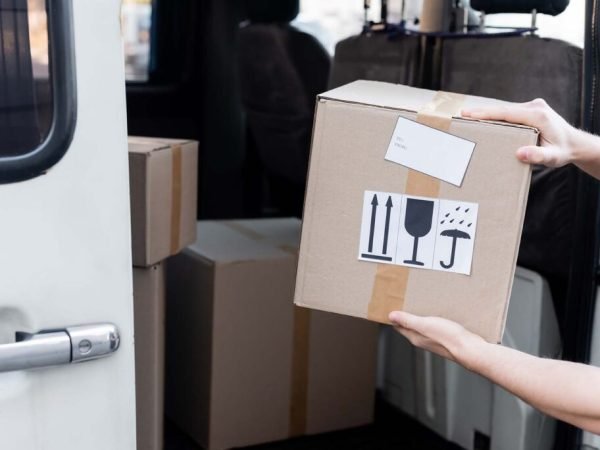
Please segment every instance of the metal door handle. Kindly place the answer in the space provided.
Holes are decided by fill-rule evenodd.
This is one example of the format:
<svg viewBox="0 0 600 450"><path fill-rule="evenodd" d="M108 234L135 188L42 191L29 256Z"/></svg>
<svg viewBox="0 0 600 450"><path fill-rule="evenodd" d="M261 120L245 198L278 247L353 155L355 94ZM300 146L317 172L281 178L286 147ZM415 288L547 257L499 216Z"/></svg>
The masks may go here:
<svg viewBox="0 0 600 450"><path fill-rule="evenodd" d="M108 356L118 349L120 341L118 329L114 324L104 323L69 327L64 329L44 330L34 334L22 332L16 332L16 343L0 345L0 372L6 372L81 362Z"/></svg>

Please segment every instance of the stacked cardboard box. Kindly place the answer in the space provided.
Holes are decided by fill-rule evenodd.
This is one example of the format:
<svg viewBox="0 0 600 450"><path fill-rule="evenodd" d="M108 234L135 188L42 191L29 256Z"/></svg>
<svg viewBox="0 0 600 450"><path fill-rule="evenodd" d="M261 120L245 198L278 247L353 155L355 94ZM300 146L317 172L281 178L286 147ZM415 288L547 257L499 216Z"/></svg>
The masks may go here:
<svg viewBox="0 0 600 450"><path fill-rule="evenodd" d="M164 344L165 334L164 329L165 307L164 282L164 264L159 263L149 267L133 267L135 352L136 378L137 436L137 449L157 450L162 449L163 434L164 388Z"/></svg>
<svg viewBox="0 0 600 450"><path fill-rule="evenodd" d="M137 449L142 450L159 450L163 448L164 386L165 295L164 280L165 268L164 259L175 254L188 244L195 240L196 224L197 158L197 143L193 141L152 138L129 137L129 154L133 268L136 383L137 421Z"/></svg>
<svg viewBox="0 0 600 450"><path fill-rule="evenodd" d="M141 267L149 267L180 251L187 245L195 241L196 233L196 215L198 148L197 142L193 141L158 138L129 137L129 151L132 245L133 265Z"/></svg>
<svg viewBox="0 0 600 450"><path fill-rule="evenodd" d="M293 436L323 432L363 425L372 421L373 413L378 325L362 320L294 307L293 298L301 223L296 219L265 219L238 221L202 221L198 223L198 241L168 261L167 272L167 348L166 413L175 423L205 448L215 450L281 440Z"/></svg>

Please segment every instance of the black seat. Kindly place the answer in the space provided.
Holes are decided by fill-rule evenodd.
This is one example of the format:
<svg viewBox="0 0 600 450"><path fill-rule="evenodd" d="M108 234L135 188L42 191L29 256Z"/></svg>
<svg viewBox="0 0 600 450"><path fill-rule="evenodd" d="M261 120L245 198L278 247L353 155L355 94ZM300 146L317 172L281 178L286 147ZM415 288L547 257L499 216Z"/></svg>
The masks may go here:
<svg viewBox="0 0 600 450"><path fill-rule="evenodd" d="M491 97L507 101L522 102L541 97L569 122L576 126L581 125L581 111L583 50L565 42L554 39L544 39L534 36L517 37L502 37L447 39L443 43L440 84L440 89L460 93ZM558 169L534 167L518 260L519 265L535 270L548 280L552 290L556 311L562 326L565 294L568 280L569 263L571 259L571 237L574 227L576 200L576 170L572 165Z"/></svg>
<svg viewBox="0 0 600 450"><path fill-rule="evenodd" d="M418 68L420 57L420 39L415 36L404 36L390 37L386 34L374 34L370 35L360 34L341 41L337 44L332 69L332 73L330 81L330 87L337 87L359 79L397 83L412 86L419 86Z"/></svg>
<svg viewBox="0 0 600 450"><path fill-rule="evenodd" d="M246 5L249 23L241 29L239 34L240 78L243 104L246 113L250 151L254 147L265 170L271 187L270 192L272 202L281 214L301 214L308 164L315 98L317 94L326 90L330 66L330 56L323 47L314 37L295 28L289 23L298 14L299 0L248 0Z"/></svg>
<svg viewBox="0 0 600 450"><path fill-rule="evenodd" d="M499 37L452 39L444 39L441 64L440 89L455 92L490 97L513 102L523 102L538 97L543 98L560 114L571 123L578 126L580 122L583 49L556 39L545 39L534 36L516 36L514 37Z"/></svg>
<svg viewBox="0 0 600 450"><path fill-rule="evenodd" d="M569 4L569 0L471 0L471 7L477 10L483 11L487 14L500 13L528 13L535 9L539 13L552 15L556 15L564 11Z"/></svg>

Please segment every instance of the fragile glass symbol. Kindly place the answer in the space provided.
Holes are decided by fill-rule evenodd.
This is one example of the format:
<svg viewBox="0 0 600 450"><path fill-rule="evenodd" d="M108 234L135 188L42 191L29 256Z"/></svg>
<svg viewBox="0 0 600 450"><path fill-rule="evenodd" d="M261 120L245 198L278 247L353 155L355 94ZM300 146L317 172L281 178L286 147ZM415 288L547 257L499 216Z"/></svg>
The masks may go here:
<svg viewBox="0 0 600 450"><path fill-rule="evenodd" d="M424 263L417 260L418 252L418 244L419 238L426 236L431 231L434 202L429 200L424 200L411 198L407 198L407 203L405 217L405 229L414 239L412 257L410 260L404 260L404 264L410 264L424 267Z"/></svg>

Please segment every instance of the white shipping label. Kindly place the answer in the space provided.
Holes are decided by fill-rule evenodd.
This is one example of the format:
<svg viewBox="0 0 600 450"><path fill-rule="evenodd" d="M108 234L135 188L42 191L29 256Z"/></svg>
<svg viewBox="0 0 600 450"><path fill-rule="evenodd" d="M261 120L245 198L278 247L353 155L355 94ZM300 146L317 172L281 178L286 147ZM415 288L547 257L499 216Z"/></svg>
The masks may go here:
<svg viewBox="0 0 600 450"><path fill-rule="evenodd" d="M461 186L462 182L475 147L475 143L453 135L405 118L399 117L384 159L400 164L457 186Z"/></svg>
<svg viewBox="0 0 600 450"><path fill-rule="evenodd" d="M407 266L418 268L459 273L470 275L473 255L478 212L478 205L474 203L432 198L410 196L394 193L371 191L364 191L363 206L358 259L366 261Z"/></svg>

